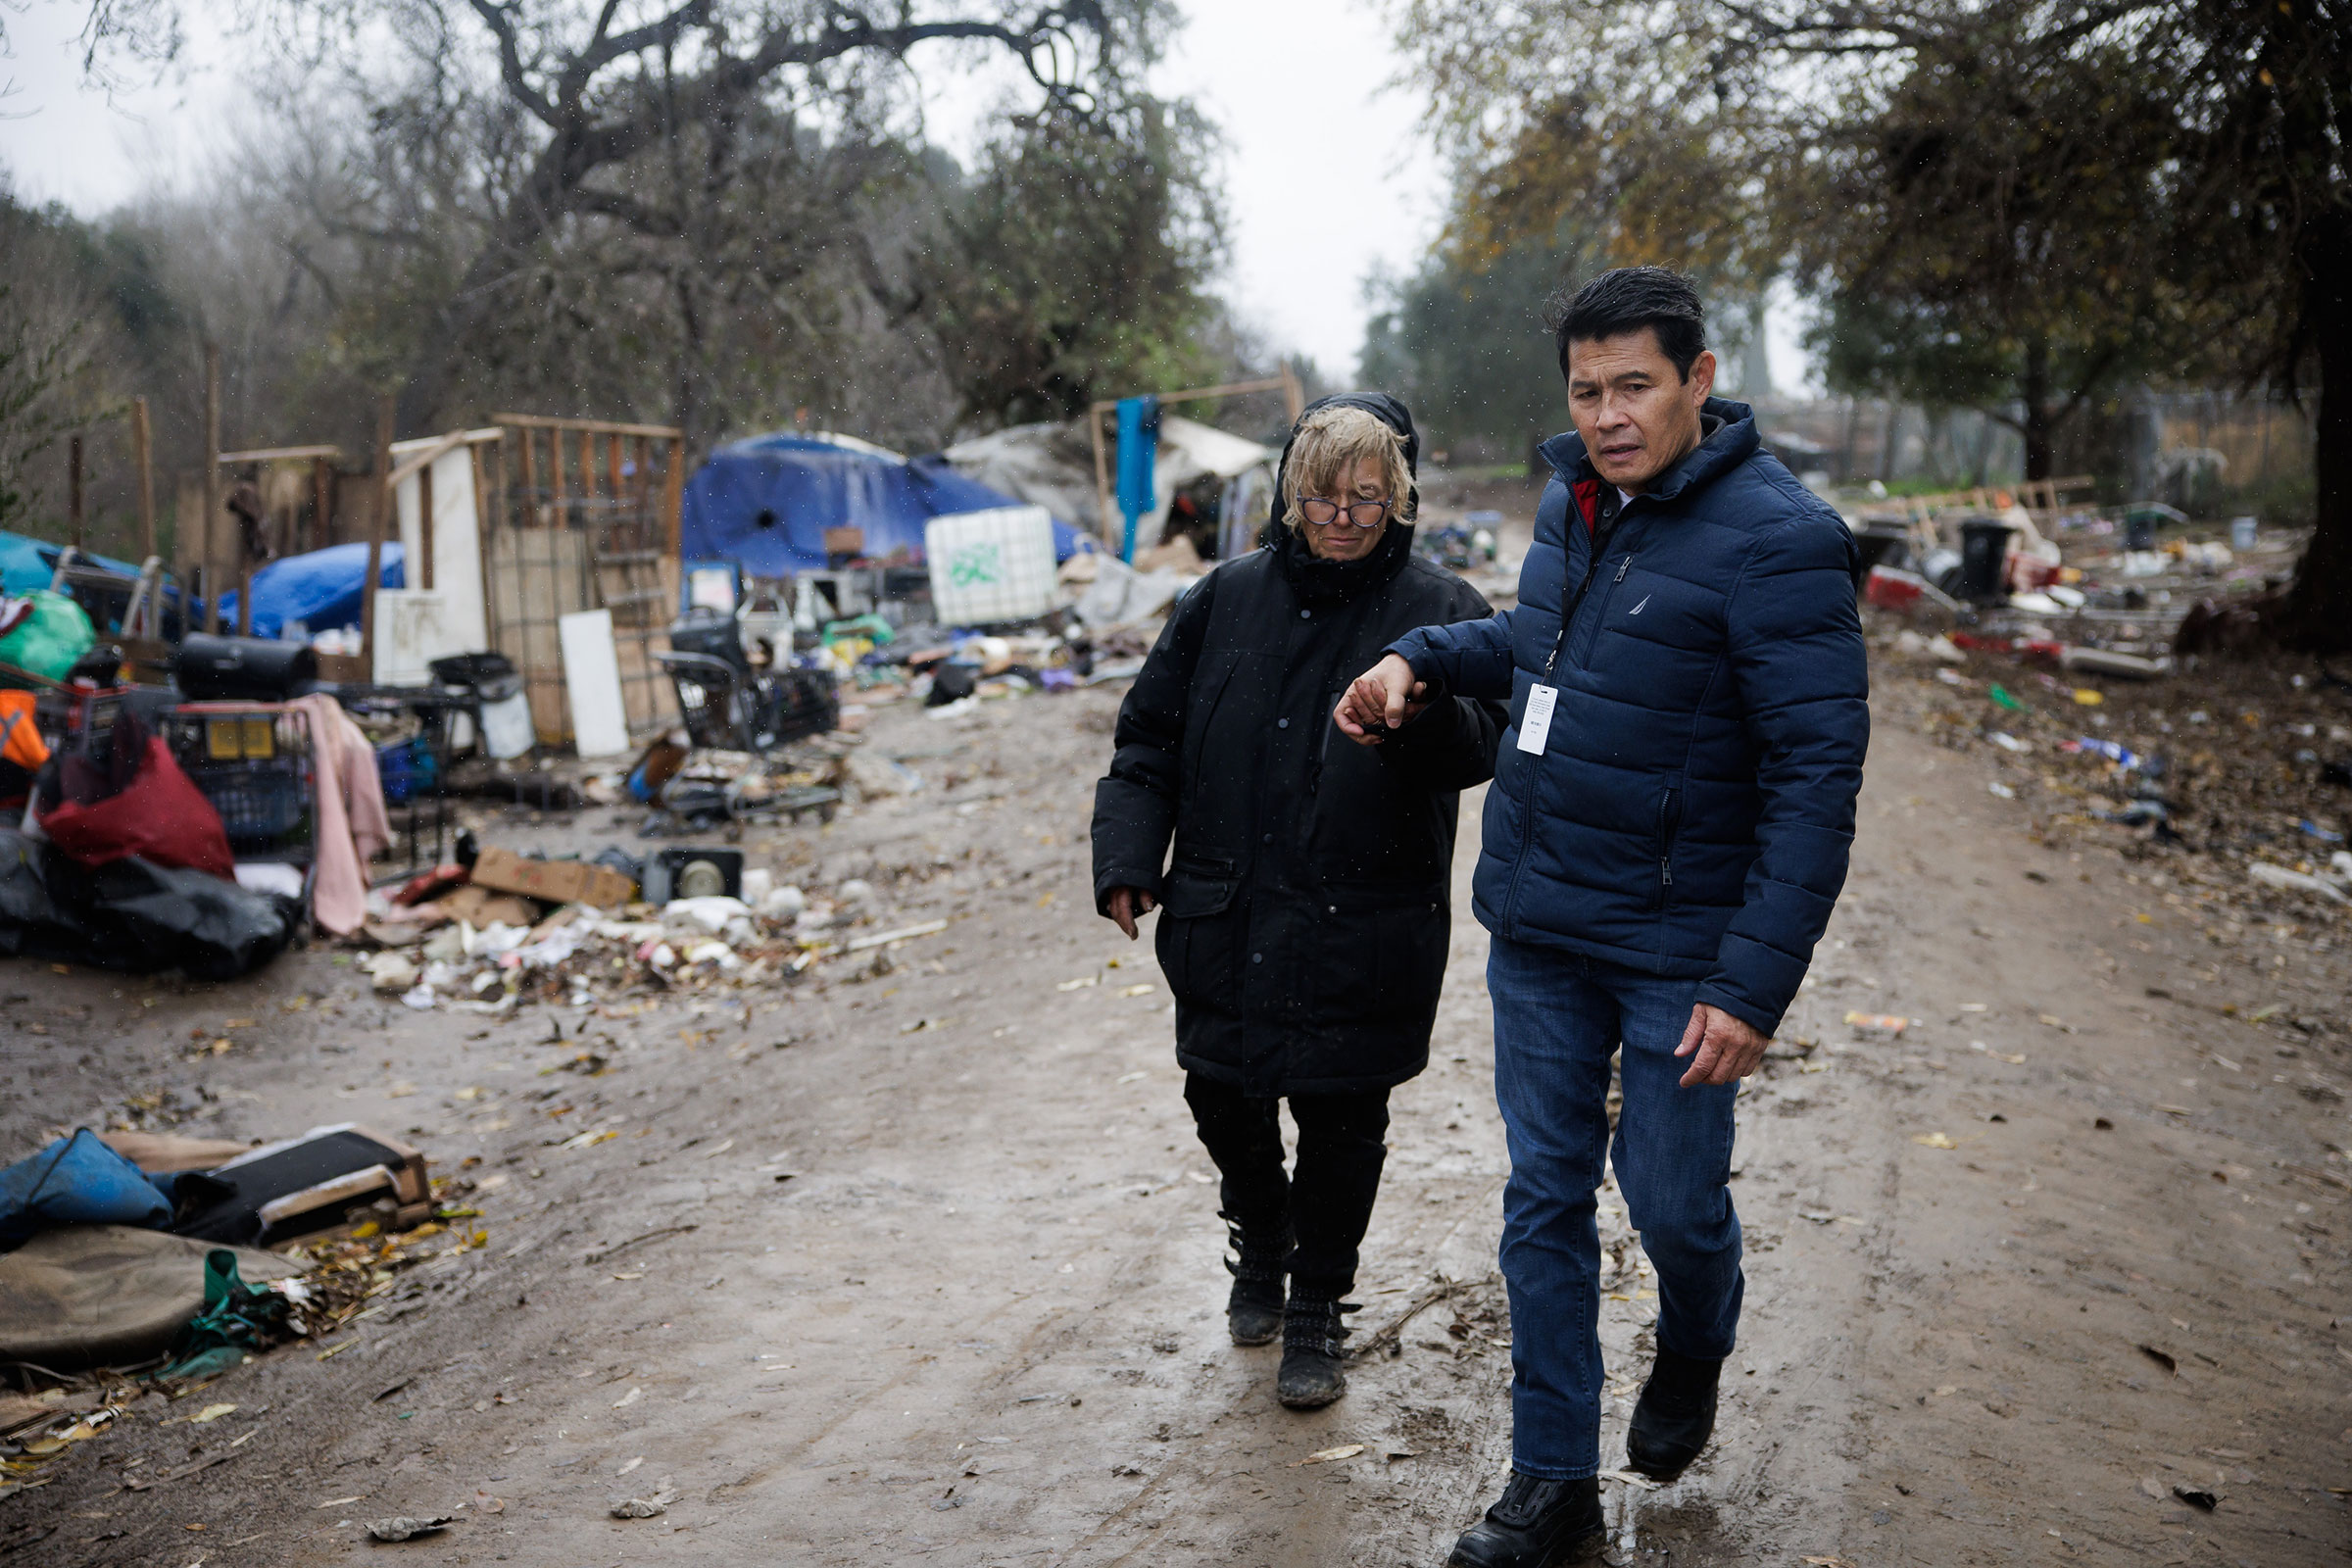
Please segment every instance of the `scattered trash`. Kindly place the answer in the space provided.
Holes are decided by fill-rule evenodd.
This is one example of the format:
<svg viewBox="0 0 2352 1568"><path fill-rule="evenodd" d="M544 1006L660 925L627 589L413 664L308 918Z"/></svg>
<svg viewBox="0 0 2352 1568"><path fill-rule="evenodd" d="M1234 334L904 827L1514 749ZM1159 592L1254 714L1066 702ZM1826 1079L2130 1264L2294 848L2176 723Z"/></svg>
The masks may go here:
<svg viewBox="0 0 2352 1568"><path fill-rule="evenodd" d="M1336 1461L1353 1457L1366 1451L1366 1445L1359 1443L1338 1446L1317 1451L1294 1463L1294 1467Z"/></svg>
<svg viewBox="0 0 2352 1568"><path fill-rule="evenodd" d="M1914 1135L1911 1141L1924 1147L1947 1151L1956 1149L1960 1146L1945 1133L1937 1132L1933 1134Z"/></svg>
<svg viewBox="0 0 2352 1568"><path fill-rule="evenodd" d="M648 1497L633 1497L614 1502L610 1509L611 1516L617 1519L640 1519L660 1517L666 1512L668 1505L678 1497L679 1493L666 1487Z"/></svg>
<svg viewBox="0 0 2352 1568"><path fill-rule="evenodd" d="M441 1531L458 1521L456 1515L425 1518L396 1516L368 1522L365 1527L369 1537L378 1542L399 1543Z"/></svg>
<svg viewBox="0 0 2352 1568"><path fill-rule="evenodd" d="M2282 891L2311 893L2338 904L2352 903L2352 899L2332 883L2311 874L2292 870L2263 862L2258 861L2247 864L2247 875L2254 882Z"/></svg>
<svg viewBox="0 0 2352 1568"><path fill-rule="evenodd" d="M1895 1035L1902 1034L1912 1021L1901 1015L1874 1014L1848 1010L1842 1021L1850 1027Z"/></svg>
<svg viewBox="0 0 2352 1568"><path fill-rule="evenodd" d="M2176 1357L2152 1345L2141 1344L2136 1347L2141 1353L2147 1356L2169 1373L2177 1373L2178 1367Z"/></svg>
<svg viewBox="0 0 2352 1568"><path fill-rule="evenodd" d="M2203 1512L2212 1512L2218 1508L2218 1495L2208 1489L2180 1484L2174 1484L2171 1489L2172 1496Z"/></svg>

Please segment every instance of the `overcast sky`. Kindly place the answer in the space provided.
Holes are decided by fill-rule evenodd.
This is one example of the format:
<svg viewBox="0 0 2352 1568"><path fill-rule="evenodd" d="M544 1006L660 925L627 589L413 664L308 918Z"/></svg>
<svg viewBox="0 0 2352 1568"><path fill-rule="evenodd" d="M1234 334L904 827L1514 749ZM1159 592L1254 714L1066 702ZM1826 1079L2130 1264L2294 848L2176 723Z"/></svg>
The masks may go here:
<svg viewBox="0 0 2352 1568"><path fill-rule="evenodd" d="M1351 377L1367 313L1363 284L1377 267L1406 272L1426 250L1442 216L1444 177L1407 92L1386 90L1398 66L1383 12L1372 0L1180 0L1189 22L1154 82L1161 93L1190 95L1222 126L1231 249L1226 296L1278 346L1306 353L1335 380ZM189 46L184 69L167 82L115 97L82 85L74 33L87 7L68 0L33 0L5 19L14 56L4 66L12 90L0 112L0 155L22 198L61 201L80 215L95 217L133 195L147 179L191 182L252 125L233 77L251 41L223 34L211 18L225 7L186 4ZM968 153L975 127L1011 81L1010 75L953 69L927 110L932 135L960 156ZM1776 368L1790 365L1790 348L1776 330Z"/></svg>

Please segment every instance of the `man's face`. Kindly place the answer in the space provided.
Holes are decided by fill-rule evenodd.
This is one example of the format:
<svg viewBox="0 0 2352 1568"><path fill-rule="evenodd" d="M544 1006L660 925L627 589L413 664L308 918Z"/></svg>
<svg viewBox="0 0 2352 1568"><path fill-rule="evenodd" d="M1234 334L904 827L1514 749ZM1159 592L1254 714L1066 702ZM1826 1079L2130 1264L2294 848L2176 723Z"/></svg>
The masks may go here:
<svg viewBox="0 0 2352 1568"><path fill-rule="evenodd" d="M1701 352L1685 379L1660 346L1655 329L1645 327L1604 338L1572 340L1569 347L1568 389L1572 420L1600 478L1630 493L1640 493L1697 445L1700 438L1699 411L1711 390L1716 362L1711 352Z"/></svg>

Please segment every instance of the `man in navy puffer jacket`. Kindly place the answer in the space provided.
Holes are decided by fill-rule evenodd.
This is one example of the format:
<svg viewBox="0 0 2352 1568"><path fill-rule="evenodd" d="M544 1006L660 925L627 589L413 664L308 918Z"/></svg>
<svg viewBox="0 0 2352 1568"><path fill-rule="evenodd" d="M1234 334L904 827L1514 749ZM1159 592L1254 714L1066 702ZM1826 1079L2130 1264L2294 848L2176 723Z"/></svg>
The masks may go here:
<svg viewBox="0 0 2352 1568"><path fill-rule="evenodd" d="M1612 1156L1631 1218L1658 1274L1657 1354L1627 1437L1632 1467L1670 1480L1698 1455L1712 1432L1718 1368L1733 1348L1742 1289L1740 1231L1728 1186L1738 1079L1754 1070L1798 987L1844 879L1868 732L1866 665L1855 594L1858 555L1846 526L1760 446L1751 410L1708 395L1715 373L1696 291L1677 274L1646 267L1604 273L1559 312L1560 358L1576 428L1542 447L1552 469L1512 611L1408 634L1348 690L1334 717L1349 738L1371 745L1436 696L1509 700L1512 722L1486 805L1473 908L1491 933L1497 1092L1512 1158L1500 1257L1513 1310L1514 1467L1501 1499L1461 1539L1450 1561L1468 1568L1542 1568L1599 1535L1596 1186L1602 1181L1611 1056L1622 1046L1623 1102Z"/></svg>

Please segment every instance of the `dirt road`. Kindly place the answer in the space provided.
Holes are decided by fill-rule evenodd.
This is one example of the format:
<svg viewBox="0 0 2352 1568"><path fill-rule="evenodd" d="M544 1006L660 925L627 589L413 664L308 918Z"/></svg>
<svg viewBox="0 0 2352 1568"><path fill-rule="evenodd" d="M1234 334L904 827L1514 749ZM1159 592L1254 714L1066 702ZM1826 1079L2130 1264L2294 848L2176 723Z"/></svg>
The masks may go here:
<svg viewBox="0 0 2352 1568"><path fill-rule="evenodd" d="M543 1008L492 1024L374 999L344 956L315 947L245 984L213 988L12 966L0 1119L6 1149L134 1106L186 1132L261 1136L350 1118L413 1134L442 1169L475 1178L489 1244L416 1268L347 1342L283 1349L204 1391L237 1411L203 1427L158 1398L0 1507L0 1553L23 1564L303 1565L381 1552L467 1563L1435 1564L1507 1464L1507 1319L1491 1272L1504 1161L1492 1097L1481 932L1465 913L1475 827L1465 824L1453 961L1431 1071L1401 1090L1356 1321L1374 1333L1426 1302L1329 1411L1286 1413L1270 1397L1277 1351L1226 1345L1213 1192L1182 1103L1157 968L1091 912L1083 834L1116 691L997 705L948 724L890 710L868 742L925 774L927 789L766 841L760 855L815 888L862 874L885 893L875 928L945 916L948 930L747 1006L652 1003L634 1017ZM2000 815L1972 764L1883 724L1871 759L1853 881L1781 1046L1743 1096L1736 1189L1749 1237L1749 1311L1713 1454L1672 1489L1608 1485L1626 1563L2337 1563L2347 1556L2352 1325L2346 1325L2346 931L2200 935L2112 851L2044 849ZM1616 1452L1655 1309L1646 1269L1612 1203L1606 1326ZM404 1546L368 1545L358 1523L459 1508L462 1523ZM670 1494L660 1517L613 1520L613 1501ZM1848 1012L1912 1019L1897 1037L1846 1023ZM238 1017L227 1054L185 1054Z"/></svg>

